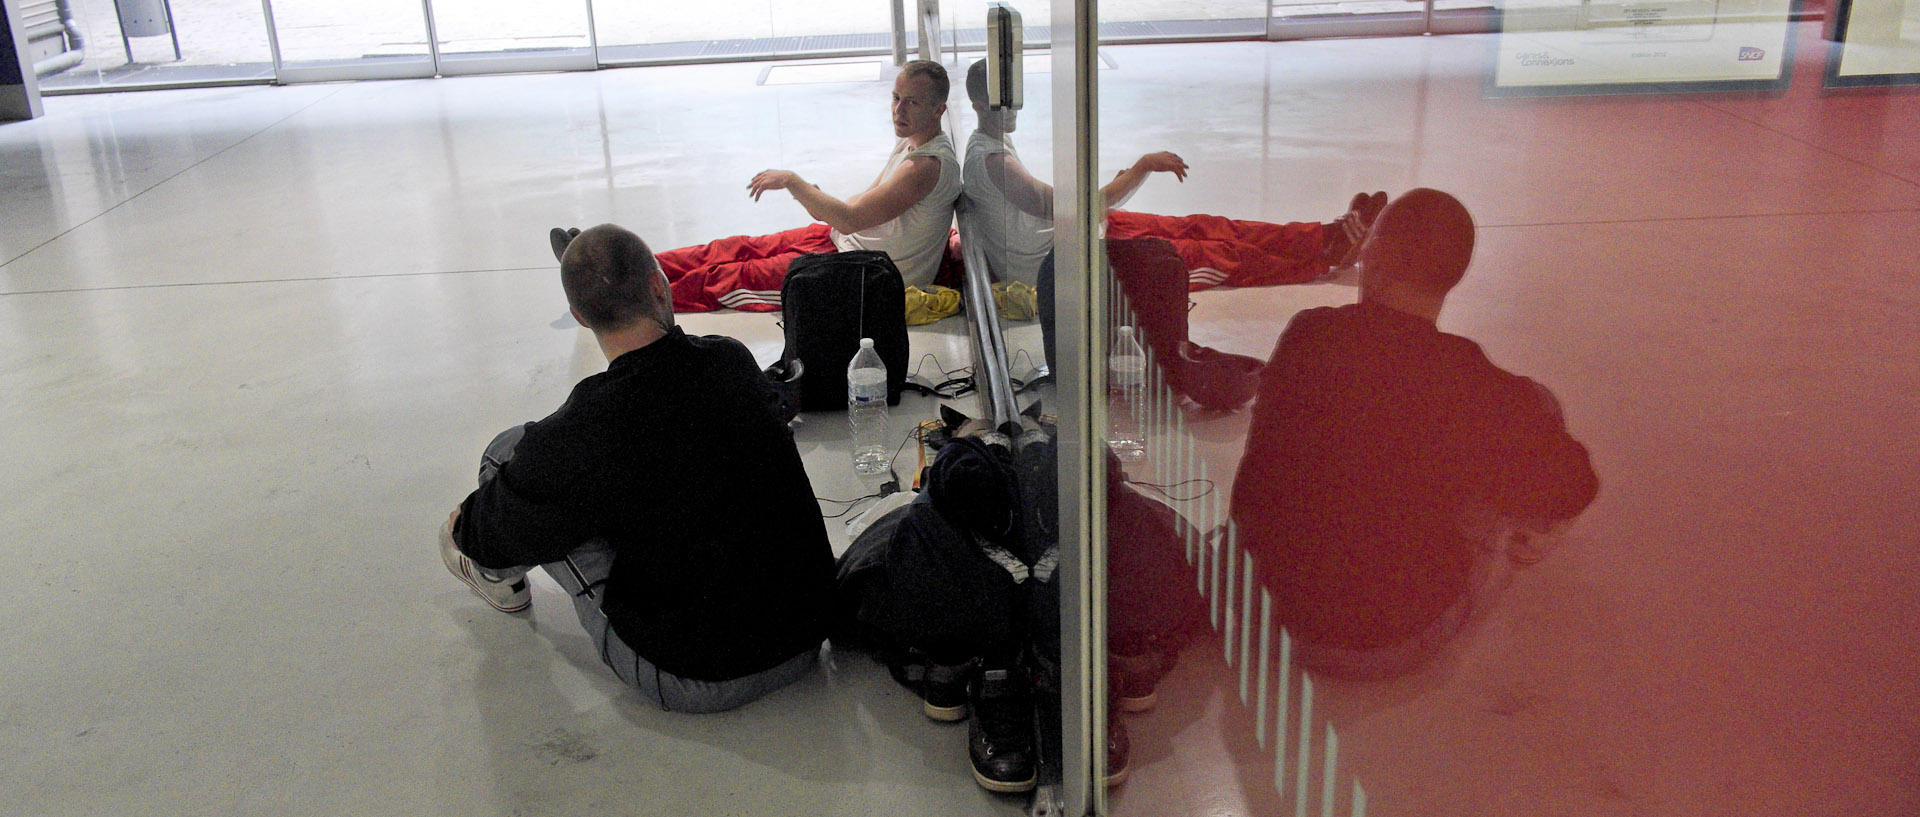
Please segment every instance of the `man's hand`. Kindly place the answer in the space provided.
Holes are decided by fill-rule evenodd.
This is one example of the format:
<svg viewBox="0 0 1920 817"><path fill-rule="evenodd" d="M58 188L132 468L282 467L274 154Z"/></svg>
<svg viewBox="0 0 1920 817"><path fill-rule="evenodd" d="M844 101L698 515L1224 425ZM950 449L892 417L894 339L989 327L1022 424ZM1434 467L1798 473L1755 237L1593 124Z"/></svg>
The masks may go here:
<svg viewBox="0 0 1920 817"><path fill-rule="evenodd" d="M1172 152L1162 151L1141 156L1133 165L1122 171L1101 190L1108 210L1119 209L1147 179L1153 172L1170 172L1183 182L1188 168L1184 160Z"/></svg>
<svg viewBox="0 0 1920 817"><path fill-rule="evenodd" d="M1135 167L1144 173L1161 172L1169 172L1174 174L1178 180L1183 182L1188 170L1188 166L1182 158L1169 151L1162 151L1144 155L1136 161Z"/></svg>
<svg viewBox="0 0 1920 817"><path fill-rule="evenodd" d="M748 188L752 199L757 202L763 193L774 190L784 190L806 183L793 171L769 169L761 172L752 179Z"/></svg>

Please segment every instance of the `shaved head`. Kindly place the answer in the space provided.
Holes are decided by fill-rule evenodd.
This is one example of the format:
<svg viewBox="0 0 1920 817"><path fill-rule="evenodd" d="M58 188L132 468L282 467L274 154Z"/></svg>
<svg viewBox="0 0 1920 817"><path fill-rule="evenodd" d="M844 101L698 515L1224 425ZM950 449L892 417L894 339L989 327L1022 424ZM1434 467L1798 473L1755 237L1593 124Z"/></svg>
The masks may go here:
<svg viewBox="0 0 1920 817"><path fill-rule="evenodd" d="M670 291L656 259L647 244L637 235L616 225L602 224L582 232L568 244L561 263L562 284L570 307L584 326L597 332L608 332L628 328L643 320L651 320L662 329L672 328L674 321Z"/></svg>
<svg viewBox="0 0 1920 817"><path fill-rule="evenodd" d="M1416 187L1390 202L1376 219L1361 250L1362 289L1396 288L1426 296L1444 296L1461 280L1471 260L1475 239L1475 224L1465 207L1455 197L1437 190Z"/></svg>

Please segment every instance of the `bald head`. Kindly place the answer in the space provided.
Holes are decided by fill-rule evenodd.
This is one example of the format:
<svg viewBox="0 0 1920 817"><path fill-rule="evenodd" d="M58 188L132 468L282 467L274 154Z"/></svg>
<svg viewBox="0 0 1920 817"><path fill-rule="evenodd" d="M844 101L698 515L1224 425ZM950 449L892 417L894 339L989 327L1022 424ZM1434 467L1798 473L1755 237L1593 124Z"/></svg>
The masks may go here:
<svg viewBox="0 0 1920 817"><path fill-rule="evenodd" d="M1395 289L1426 297L1444 297L1462 278L1471 260L1476 233L1472 217L1458 200L1446 193L1425 188L1412 189L1389 203L1375 221L1360 252L1363 291Z"/></svg>
<svg viewBox="0 0 1920 817"><path fill-rule="evenodd" d="M965 78L965 85L970 102L975 105L983 107L989 105L988 72L988 65L986 59L981 59L970 65Z"/></svg>
<svg viewBox="0 0 1920 817"><path fill-rule="evenodd" d="M603 224L582 232L569 243L561 263L562 285L571 308L583 324L598 334L630 328L642 320L650 320L664 330L674 325L670 290L651 250L639 236L617 225Z"/></svg>

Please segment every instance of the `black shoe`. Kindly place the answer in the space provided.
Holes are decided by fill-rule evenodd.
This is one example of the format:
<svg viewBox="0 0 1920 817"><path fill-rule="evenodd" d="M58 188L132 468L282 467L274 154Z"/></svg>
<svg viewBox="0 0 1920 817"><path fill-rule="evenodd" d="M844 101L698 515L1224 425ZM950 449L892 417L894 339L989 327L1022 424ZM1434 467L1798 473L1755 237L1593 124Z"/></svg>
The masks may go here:
<svg viewBox="0 0 1920 817"><path fill-rule="evenodd" d="M1177 354L1167 367L1168 385L1178 393L1209 409L1233 412L1253 399L1258 389L1260 372L1265 365L1260 359L1224 352L1184 340L1177 346Z"/></svg>
<svg viewBox="0 0 1920 817"><path fill-rule="evenodd" d="M557 261L562 260L566 249L572 239L580 233L579 228L565 228L555 227L550 230L549 236L551 249Z"/></svg>
<svg viewBox="0 0 1920 817"><path fill-rule="evenodd" d="M968 718L968 686L978 666L975 662L952 665L928 663L919 689L923 700L923 714L931 720L943 722L957 722Z"/></svg>
<svg viewBox="0 0 1920 817"><path fill-rule="evenodd" d="M1036 767L1033 734L1033 705L1026 680L1019 671L996 669L981 672L971 687L969 696L974 715L969 733L969 755L976 782L986 790L1002 793L1026 792L1034 788L1036 781Z"/></svg>
<svg viewBox="0 0 1920 817"><path fill-rule="evenodd" d="M1383 190L1369 194L1364 192L1356 194L1351 201L1349 210L1334 221L1326 224L1327 242L1323 250L1323 257L1334 270L1350 267L1357 261L1359 250L1374 222L1389 200Z"/></svg>

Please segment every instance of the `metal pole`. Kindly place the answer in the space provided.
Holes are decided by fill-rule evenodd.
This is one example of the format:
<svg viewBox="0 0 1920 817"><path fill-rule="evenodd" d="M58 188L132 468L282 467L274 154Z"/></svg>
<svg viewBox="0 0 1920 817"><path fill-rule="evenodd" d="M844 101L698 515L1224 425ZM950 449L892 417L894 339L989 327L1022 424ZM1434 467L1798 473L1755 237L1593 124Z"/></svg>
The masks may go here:
<svg viewBox="0 0 1920 817"><path fill-rule="evenodd" d="M892 47L894 64L899 67L906 62L905 11L905 0L892 0Z"/></svg>
<svg viewBox="0 0 1920 817"><path fill-rule="evenodd" d="M170 0L162 0L162 4L168 25L168 29L176 57L175 62L181 61L183 58L179 43L174 17L171 11Z"/></svg>
<svg viewBox="0 0 1920 817"><path fill-rule="evenodd" d="M423 9L424 20L426 27L431 60L434 76L441 76L440 55L434 13L431 0L421 0Z"/></svg>
<svg viewBox="0 0 1920 817"><path fill-rule="evenodd" d="M974 362L977 386L995 428L1000 429L1017 422L1019 411L1011 384L1006 343L989 282L990 275L983 240L967 240L974 236L976 217L967 211L963 200L959 220L964 271L963 297L975 346Z"/></svg>
<svg viewBox="0 0 1920 817"><path fill-rule="evenodd" d="M266 26L268 41L274 74L275 84L284 84L281 77L282 65L282 55L278 40L271 0L261 0L264 21Z"/></svg>
<svg viewBox="0 0 1920 817"><path fill-rule="evenodd" d="M938 61L940 56L939 29L940 29L938 0L918 0L918 37L917 50L921 59L931 61Z"/></svg>
<svg viewBox="0 0 1920 817"><path fill-rule="evenodd" d="M1060 411L1059 517L1062 663L1063 797L1066 813L1075 815L1105 812L1104 787L1100 783L1106 740L1105 614L1106 466L1104 451L1105 412L1096 396L1105 394L1104 368L1096 364L1107 356L1107 294L1098 277L1104 274L1097 228L1104 212L1097 176L1097 77L1098 15L1095 0L1062 1L1052 6L1055 190L1056 314L1060 361L1054 367Z"/></svg>

